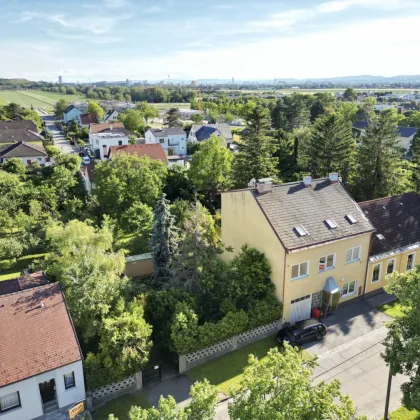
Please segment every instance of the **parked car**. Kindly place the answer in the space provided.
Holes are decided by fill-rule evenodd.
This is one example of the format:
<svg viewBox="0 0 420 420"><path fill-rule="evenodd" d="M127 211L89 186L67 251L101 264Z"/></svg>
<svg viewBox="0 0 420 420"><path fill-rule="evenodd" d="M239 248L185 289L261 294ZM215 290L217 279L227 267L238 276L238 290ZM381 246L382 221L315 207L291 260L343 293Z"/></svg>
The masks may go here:
<svg viewBox="0 0 420 420"><path fill-rule="evenodd" d="M87 156L83 156L82 159L82 164L87 165L91 163L91 161L89 157Z"/></svg>
<svg viewBox="0 0 420 420"><path fill-rule="evenodd" d="M288 342L291 345L299 345L307 342L316 340L319 341L326 335L327 331L327 327L320 321L316 319L309 319L307 320L301 321L294 324L281 329L277 335L277 340L282 346L284 342Z"/></svg>
<svg viewBox="0 0 420 420"><path fill-rule="evenodd" d="M80 152L78 153L79 157L83 157L82 158L86 156L87 155L83 152Z"/></svg>

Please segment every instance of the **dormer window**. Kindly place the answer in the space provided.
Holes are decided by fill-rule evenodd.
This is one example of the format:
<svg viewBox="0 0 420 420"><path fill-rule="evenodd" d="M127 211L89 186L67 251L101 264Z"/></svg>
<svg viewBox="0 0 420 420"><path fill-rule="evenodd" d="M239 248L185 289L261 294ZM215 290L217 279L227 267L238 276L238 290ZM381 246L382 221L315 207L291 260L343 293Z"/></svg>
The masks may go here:
<svg viewBox="0 0 420 420"><path fill-rule="evenodd" d="M309 233L304 226L295 226L294 229L296 233L299 237L301 237L309 235Z"/></svg>
<svg viewBox="0 0 420 420"><path fill-rule="evenodd" d="M338 224L332 219L326 219L325 222L327 226L331 229L334 229L338 227Z"/></svg>

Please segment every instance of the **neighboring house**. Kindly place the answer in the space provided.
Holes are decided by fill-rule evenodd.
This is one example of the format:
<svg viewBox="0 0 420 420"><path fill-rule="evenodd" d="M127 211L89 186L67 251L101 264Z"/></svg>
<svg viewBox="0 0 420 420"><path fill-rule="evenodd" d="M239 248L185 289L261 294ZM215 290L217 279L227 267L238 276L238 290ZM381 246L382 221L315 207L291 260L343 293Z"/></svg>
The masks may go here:
<svg viewBox="0 0 420 420"><path fill-rule="evenodd" d="M414 192L360 203L358 204L377 230L372 236L369 254L369 264L366 281L366 293L380 292L386 284L386 276L394 271L403 273L412 269L415 264L420 264L420 196Z"/></svg>
<svg viewBox="0 0 420 420"><path fill-rule="evenodd" d="M161 144L137 144L133 145L129 144L130 145L115 146L111 146L108 155L108 159L112 159L113 156L123 153L125 153L139 157L146 156L153 160L159 160L168 167L168 160L164 150L163 149Z"/></svg>
<svg viewBox="0 0 420 420"><path fill-rule="evenodd" d="M83 127L87 127L89 128L91 124L95 124L98 123L97 119L96 114L92 113L81 114L81 126Z"/></svg>
<svg viewBox="0 0 420 420"><path fill-rule="evenodd" d="M149 129L145 134L145 144L160 144L168 155L187 155L186 134L184 130L180 128L176 127L170 127L163 129Z"/></svg>
<svg viewBox="0 0 420 420"><path fill-rule="evenodd" d="M69 105L64 111L63 114L63 118L65 125L73 120L75 120L79 126L80 124L81 126L81 116L83 113L80 109L73 105Z"/></svg>
<svg viewBox="0 0 420 420"><path fill-rule="evenodd" d="M184 157L181 157L177 155L170 155L172 156L167 156L168 162L168 167L170 168L175 165L181 166L189 168L189 163L187 162L186 161Z"/></svg>
<svg viewBox="0 0 420 420"><path fill-rule="evenodd" d="M21 141L10 145L4 145L0 146L0 160L2 163L6 162L12 158L19 158L24 165L30 165L37 162L41 165L45 165L49 161L47 153L45 149L42 145L27 143Z"/></svg>
<svg viewBox="0 0 420 420"><path fill-rule="evenodd" d="M215 135L221 138L226 146L227 145L233 142L233 137L229 125L226 123L215 123L217 124L197 125L192 125L188 138L188 142L200 142L208 139L211 135Z"/></svg>
<svg viewBox="0 0 420 420"><path fill-rule="evenodd" d="M102 160L107 158L109 151L111 146L120 146L129 144L129 140L128 136L122 133L112 131L110 132L102 132L94 134L89 134L89 142L93 152L96 158Z"/></svg>
<svg viewBox="0 0 420 420"><path fill-rule="evenodd" d="M105 122L114 122L118 121L118 111L114 110L116 109L111 109L104 115L103 120Z"/></svg>
<svg viewBox="0 0 420 420"><path fill-rule="evenodd" d="M17 278L6 280L0 282L0 295L19 292L20 291L29 289L43 285L48 284L47 278L44 272L40 271L33 273L27 274Z"/></svg>
<svg viewBox="0 0 420 420"><path fill-rule="evenodd" d="M202 114L202 111L189 109L179 109L180 118L183 120L190 120L192 115Z"/></svg>
<svg viewBox="0 0 420 420"><path fill-rule="evenodd" d="M396 128L398 135L398 146L404 149L408 152L412 144L413 139L418 129L414 127L409 127L397 126ZM357 139L364 135L365 132L369 125L368 121L358 121L353 123L353 127L352 132L353 132L353 136Z"/></svg>
<svg viewBox="0 0 420 420"><path fill-rule="evenodd" d="M33 121L29 120L21 120L1 121L0 119L0 131L7 130L29 130L34 132L38 132L36 124Z"/></svg>
<svg viewBox="0 0 420 420"><path fill-rule="evenodd" d="M129 131L130 130L125 129L124 124L121 122L105 122L103 123L91 124L90 129L90 133L93 134L104 132L117 132L129 135L134 134Z"/></svg>
<svg viewBox="0 0 420 420"><path fill-rule="evenodd" d="M338 174L333 173L327 178L313 180L309 177L305 177L302 182L294 182L273 186L269 180L262 180L253 188L221 193L222 242L234 248L234 252L229 254L228 258L235 257L245 243L254 247L265 254L271 266L273 282L275 286L275 295L283 304L283 322L296 322L310 317L312 308L318 307L325 313L336 310L338 305L364 294L365 282L371 235L375 229L363 212L338 179Z"/></svg>
<svg viewBox="0 0 420 420"><path fill-rule="evenodd" d="M0 418L6 420L21 420L42 419L44 415L57 420L66 418L63 413L74 403L85 400L85 392L82 362L83 357L61 287L57 282L7 294L0 295L0 322L1 328L0 363Z"/></svg>

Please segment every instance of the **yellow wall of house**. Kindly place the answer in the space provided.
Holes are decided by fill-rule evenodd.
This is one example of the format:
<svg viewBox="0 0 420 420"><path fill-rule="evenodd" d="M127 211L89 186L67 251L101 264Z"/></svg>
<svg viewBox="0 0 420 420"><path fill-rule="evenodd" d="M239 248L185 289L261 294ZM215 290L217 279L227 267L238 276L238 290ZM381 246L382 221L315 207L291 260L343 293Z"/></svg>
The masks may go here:
<svg viewBox="0 0 420 420"><path fill-rule="evenodd" d="M234 253L224 252L224 258L230 259L240 252L241 246L247 244L264 253L270 263L272 271L272 280L275 286L275 295L281 302L283 299L283 287L285 251L278 238L249 190L223 193L221 197L221 217L222 223L221 234L223 243L227 246L233 247Z"/></svg>
<svg viewBox="0 0 420 420"><path fill-rule="evenodd" d="M366 293L372 292L379 289L384 287L387 283L387 269L388 261L395 259L395 271L402 273L406 273L407 256L413 253L416 254L414 260L414 265L420 264L420 249L409 251L384 258L373 262L369 262L369 266L367 276L366 289ZM381 269L380 274L379 281L372 283L374 265L381 264Z"/></svg>
<svg viewBox="0 0 420 420"><path fill-rule="evenodd" d="M323 290L327 277L333 277L340 288L347 283L356 280L356 292L352 295L347 297L343 297L340 302L346 301L359 296L359 292L363 293L364 282L366 275L366 269L368 262L369 246L371 233L367 233L346 239L339 240L335 242L311 248L303 251L287 254L286 259L286 276L283 317L286 322L289 318L290 308L292 300ZM294 280L291 280L292 274L292 266L306 261L309 261L309 274L305 277ZM319 258L325 256L335 254L335 267L319 272ZM346 251L357 246L361 246L360 260L346 264Z"/></svg>

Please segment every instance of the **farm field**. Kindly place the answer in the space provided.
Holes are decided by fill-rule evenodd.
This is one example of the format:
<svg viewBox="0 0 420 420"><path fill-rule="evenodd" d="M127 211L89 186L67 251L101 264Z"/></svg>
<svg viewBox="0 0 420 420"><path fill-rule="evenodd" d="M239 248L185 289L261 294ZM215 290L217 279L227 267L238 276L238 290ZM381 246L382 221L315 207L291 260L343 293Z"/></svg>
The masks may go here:
<svg viewBox="0 0 420 420"><path fill-rule="evenodd" d="M0 104L5 105L11 102L17 103L21 106L28 108L32 106L35 108L52 108L59 99L64 99L68 101L81 101L86 100L86 97L82 95L70 95L48 92L33 90L19 91L0 91Z"/></svg>

